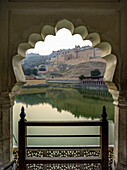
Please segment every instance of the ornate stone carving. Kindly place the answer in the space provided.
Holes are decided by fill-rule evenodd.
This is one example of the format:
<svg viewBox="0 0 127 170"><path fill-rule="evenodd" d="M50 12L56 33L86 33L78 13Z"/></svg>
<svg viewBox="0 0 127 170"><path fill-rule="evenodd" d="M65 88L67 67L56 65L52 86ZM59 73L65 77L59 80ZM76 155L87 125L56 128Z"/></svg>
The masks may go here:
<svg viewBox="0 0 127 170"><path fill-rule="evenodd" d="M117 59L115 55L113 54L112 53L112 49L111 45L107 42L101 42L100 36L98 33L94 33L94 32L89 34L87 29L86 26L82 25L78 26L79 27L74 27L73 23L66 19L65 19L58 21L55 27L49 25L45 25L42 29L41 33L40 34L34 33L34 34L32 33L29 37L29 39L27 43L20 43L18 46L18 50L17 52L18 54L14 56L12 60L14 73L15 73L16 81L21 83L25 83L25 77L22 70L21 65L21 60L26 57L26 51L34 46L36 42L41 40L41 36L43 40L44 40L47 35L55 35L55 34L59 29L66 28L71 31L72 34L80 34L83 39L87 38L86 39L91 41L93 47L99 48L101 52L101 57L106 60L106 68L104 78L105 82L112 84L113 84L113 78L117 62ZM114 83L114 85L112 85L116 88Z"/></svg>
<svg viewBox="0 0 127 170"><path fill-rule="evenodd" d="M11 102L9 95L9 93L7 92L2 92L4 93L0 93L0 105L2 109L7 109L11 108L12 104L13 106L13 102Z"/></svg>
<svg viewBox="0 0 127 170"><path fill-rule="evenodd" d="M30 157L43 157L46 153L47 157L78 157L82 155L82 156L86 157L93 156L100 156L100 150L98 149L94 149L92 150L86 149L83 151L83 156L82 154L80 151L81 150L49 150L45 151L40 149L39 150L33 149L29 149L31 150L27 150L27 156ZM89 169L94 170L96 168L101 167L99 166L101 165L96 163L92 164L86 163L88 164L49 164L45 165L41 164L28 164L27 167L29 169L35 169L37 170L45 168L48 170L64 170L68 169L75 170L80 170L82 165L84 170L88 170ZM109 150L109 167L111 167L113 159L113 153L114 155L113 147L110 147ZM18 166L18 150L15 148L13 152L15 160Z"/></svg>

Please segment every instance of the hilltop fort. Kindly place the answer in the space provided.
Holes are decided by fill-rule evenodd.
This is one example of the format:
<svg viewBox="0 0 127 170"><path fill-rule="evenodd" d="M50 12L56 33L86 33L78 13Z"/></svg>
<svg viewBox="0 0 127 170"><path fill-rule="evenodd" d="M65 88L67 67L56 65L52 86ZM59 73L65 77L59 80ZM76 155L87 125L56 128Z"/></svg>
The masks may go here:
<svg viewBox="0 0 127 170"><path fill-rule="evenodd" d="M88 62L96 61L105 63L105 62L101 57L101 53L99 49L98 48L94 48L89 46L79 47L81 46L75 46L75 48L66 50L61 50L57 51L56 57L51 58L46 61L46 65L47 69L45 70L50 71L54 71L56 67L57 67L62 64L71 65L77 65L81 63Z"/></svg>

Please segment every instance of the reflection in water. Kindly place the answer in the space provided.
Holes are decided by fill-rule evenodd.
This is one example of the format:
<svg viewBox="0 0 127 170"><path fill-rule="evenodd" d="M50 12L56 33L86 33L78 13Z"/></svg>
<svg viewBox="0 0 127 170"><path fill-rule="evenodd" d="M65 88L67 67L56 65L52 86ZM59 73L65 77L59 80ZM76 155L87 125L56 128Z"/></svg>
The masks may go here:
<svg viewBox="0 0 127 170"><path fill-rule="evenodd" d="M28 119L26 120L36 120L34 121L41 120L81 120L100 119L101 112L102 110L102 106L105 105L107 109L109 124L109 144L113 144L114 125L113 122L114 115L113 110L114 110L113 106L112 101L103 100L92 98L85 97L79 90L68 88L45 88L44 90L43 88L41 93L36 93L36 89L22 89L25 90L20 93L24 93L16 97L16 103L14 106L14 131L16 139L17 139L17 122L19 118L19 115L20 109L22 105L26 107L25 110L27 114L26 118ZM28 133L30 134L34 134L34 133L38 134L42 133L43 134L79 134L95 134L99 132L99 129L96 127L61 127L57 128L59 127L49 128L51 127L35 128L32 127L28 129ZM38 145L63 144L83 144L88 145L86 144L92 145L99 144L99 139L95 138L91 139L87 138L72 138L59 138L60 139L53 138L52 140L48 138L39 139L41 138L37 139L32 139L28 141L28 144L32 145L34 144ZM30 93L28 94L24 94L26 93Z"/></svg>

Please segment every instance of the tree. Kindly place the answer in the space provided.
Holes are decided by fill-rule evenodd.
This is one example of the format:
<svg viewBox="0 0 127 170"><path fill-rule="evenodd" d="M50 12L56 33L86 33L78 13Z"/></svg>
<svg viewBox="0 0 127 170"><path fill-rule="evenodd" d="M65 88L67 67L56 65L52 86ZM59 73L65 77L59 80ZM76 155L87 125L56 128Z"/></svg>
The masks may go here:
<svg viewBox="0 0 127 170"><path fill-rule="evenodd" d="M39 67L39 71L46 71L45 67L41 67L40 69Z"/></svg>
<svg viewBox="0 0 127 170"><path fill-rule="evenodd" d="M28 68L30 67L23 67L25 66L22 67L23 69L24 74L29 76L30 75L32 74L37 75L38 70L34 68L35 69Z"/></svg>
<svg viewBox="0 0 127 170"><path fill-rule="evenodd" d="M80 75L79 78L81 80L85 79L84 78L84 75Z"/></svg>
<svg viewBox="0 0 127 170"><path fill-rule="evenodd" d="M32 74L37 75L38 70L36 69L32 69L31 72Z"/></svg>
<svg viewBox="0 0 127 170"><path fill-rule="evenodd" d="M96 70L92 70L91 73L91 77L96 77L97 75L97 77L101 75L101 73L99 69L94 69Z"/></svg>
<svg viewBox="0 0 127 170"><path fill-rule="evenodd" d="M25 75L31 75L31 69L29 68L24 68L23 70Z"/></svg>

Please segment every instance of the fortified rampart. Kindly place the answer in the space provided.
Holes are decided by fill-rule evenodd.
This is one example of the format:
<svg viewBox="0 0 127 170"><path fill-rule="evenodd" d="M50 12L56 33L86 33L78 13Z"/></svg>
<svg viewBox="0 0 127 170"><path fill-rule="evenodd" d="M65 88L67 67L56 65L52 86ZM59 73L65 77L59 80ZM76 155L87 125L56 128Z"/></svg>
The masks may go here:
<svg viewBox="0 0 127 170"><path fill-rule="evenodd" d="M79 47L81 46L75 46L75 48L66 50L65 51L61 50L58 51L56 57L51 59L50 62L54 64L51 64L53 65L47 66L47 71L53 71L55 67L57 67L61 64L76 65L84 62L95 61L104 62L106 61L101 58L101 53L99 49L97 48L93 48L89 46Z"/></svg>

